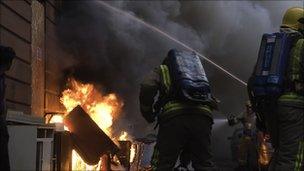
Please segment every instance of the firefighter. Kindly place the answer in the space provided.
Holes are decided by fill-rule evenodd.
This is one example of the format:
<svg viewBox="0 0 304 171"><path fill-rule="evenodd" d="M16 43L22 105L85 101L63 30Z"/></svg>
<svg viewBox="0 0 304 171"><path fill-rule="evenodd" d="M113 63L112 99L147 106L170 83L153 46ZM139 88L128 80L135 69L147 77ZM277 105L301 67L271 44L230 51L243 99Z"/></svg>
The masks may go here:
<svg viewBox="0 0 304 171"><path fill-rule="evenodd" d="M252 110L252 109L251 105L249 100L245 105L246 107L244 112L239 116L231 116L228 120L229 125L232 126L241 122L243 127L243 132L236 153L237 158L238 166L235 170L243 171L246 170L250 171L251 170L253 171L258 170L257 149L257 142L256 133L257 131L255 127L256 123L256 118L255 114Z"/></svg>
<svg viewBox="0 0 304 171"><path fill-rule="evenodd" d="M277 118L277 142L275 142L275 147L276 147L274 155L270 165L270 170L283 171L303 171L304 167L303 168L304 131L304 78L304 40L303 36L304 32L304 11L303 7L295 7L287 10L283 18L281 29L282 32L298 32L301 38L296 41L293 46L290 55L288 71L287 75L289 88L288 86L285 92L280 96L277 103L277 107L275 111Z"/></svg>
<svg viewBox="0 0 304 171"><path fill-rule="evenodd" d="M304 12L303 7L294 7L287 10L283 18L280 33L289 33L296 36L291 46L291 49L288 55L286 72L283 86L282 87L282 93L277 96L279 97L272 100L257 102L256 110L264 121L266 127L266 131L270 133L271 142L275 150L269 168L270 171L303 171L303 161L304 143L303 139L304 135L304 73L304 40L303 36L304 30ZM250 90L249 97L250 96L254 90ZM248 85L252 85L250 79ZM253 101L257 101L253 97Z"/></svg>
<svg viewBox="0 0 304 171"><path fill-rule="evenodd" d="M0 46L0 170L4 170L9 171L10 169L8 153L8 140L9 138L6 124L6 120L5 103L4 105L5 100L4 96L5 90L5 72L9 69L12 64L13 58L15 57L15 53L13 49L9 47Z"/></svg>
<svg viewBox="0 0 304 171"><path fill-rule="evenodd" d="M212 159L210 138L213 121L211 111L216 108L216 104L213 98L203 102L196 102L179 97L181 90L177 88L176 80L173 72L176 68L170 64L170 57L180 51L171 50L161 65L153 70L149 75L147 75L141 85L140 92L140 109L143 116L150 124L157 118L159 126L159 130L157 138L157 142L152 159L152 166L155 166L154 170L163 171L173 170L174 167L179 155L183 149L189 149L191 155L192 167L196 170L214 170L215 166L211 159ZM190 69L197 65L196 61L191 61L192 58L186 58L187 56L180 55L182 59L188 60L187 65L179 66L180 67L186 67L183 71L191 72ZM198 71L191 71L199 73L189 73L186 75L198 75L204 71L201 65ZM199 59L196 55L193 59ZM158 96L158 100L154 99Z"/></svg>

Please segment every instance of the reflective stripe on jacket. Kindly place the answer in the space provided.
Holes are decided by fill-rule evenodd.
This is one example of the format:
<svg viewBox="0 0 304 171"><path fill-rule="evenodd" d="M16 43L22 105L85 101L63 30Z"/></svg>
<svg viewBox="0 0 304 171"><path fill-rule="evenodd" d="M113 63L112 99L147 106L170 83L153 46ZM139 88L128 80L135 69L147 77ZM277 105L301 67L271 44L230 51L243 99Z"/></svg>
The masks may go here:
<svg viewBox="0 0 304 171"><path fill-rule="evenodd" d="M212 117L211 113L212 111L211 107L207 105L203 104L198 104L191 102L183 102L175 100L168 100L162 107L162 111L159 117L161 118L166 116L167 115L173 116L185 113L186 112L191 114L202 113L210 117ZM164 90L162 92L166 93L166 95L160 95L169 98L171 90L172 82L170 76L169 69L166 65L162 65L160 66L161 74L161 80L163 87Z"/></svg>
<svg viewBox="0 0 304 171"><path fill-rule="evenodd" d="M288 76L290 81L295 82L293 81L298 81L303 82L303 69L304 69L301 63L303 59L302 59L304 54L303 53L304 43L304 39L299 39L296 43L294 47L292 48L290 61L289 62L289 71Z"/></svg>
<svg viewBox="0 0 304 171"><path fill-rule="evenodd" d="M278 102L284 104L291 106L300 107L300 108L304 108L304 97L292 92L288 93L284 93L279 99Z"/></svg>
<svg viewBox="0 0 304 171"><path fill-rule="evenodd" d="M204 105L188 104L177 102L171 101L167 103L166 103L164 107L163 108L163 113L167 113L178 110L185 109L189 109L193 108L201 110L201 111L211 113L212 111L208 105Z"/></svg>
<svg viewBox="0 0 304 171"><path fill-rule="evenodd" d="M153 122L155 117L155 112L159 112L154 109L160 110L158 117L159 120L165 120L174 117L174 116L187 113L192 114L202 114L212 118L211 112L211 108L207 105L181 102L177 101L173 98L168 96L170 93L172 84L168 67L165 65L161 65L155 69L146 76L141 84L139 96L140 108L141 113L144 118L149 122ZM159 96L163 101L160 103L155 103L155 96Z"/></svg>

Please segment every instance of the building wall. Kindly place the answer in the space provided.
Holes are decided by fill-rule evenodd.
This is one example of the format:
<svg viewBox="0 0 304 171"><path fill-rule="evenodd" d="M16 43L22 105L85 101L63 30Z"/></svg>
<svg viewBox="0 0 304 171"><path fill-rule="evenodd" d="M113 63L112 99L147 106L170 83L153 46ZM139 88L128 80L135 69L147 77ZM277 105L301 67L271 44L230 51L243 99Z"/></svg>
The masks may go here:
<svg viewBox="0 0 304 171"><path fill-rule="evenodd" d="M57 24L56 16L57 18L60 14L59 7L60 9L60 2L54 0L50 0L45 3L46 13L46 21L45 19L46 25L46 66L45 75L46 79L45 96L45 110L48 112L55 112L59 111L59 112L64 110L63 106L60 103L59 99L62 89L62 87L64 80L63 70L69 61L65 61L69 56L63 52L59 45L59 41L56 34Z"/></svg>
<svg viewBox="0 0 304 171"><path fill-rule="evenodd" d="M11 69L8 73L6 84L6 96L7 108L10 110L21 111L25 114L39 116L43 116L45 112L55 112L64 110L63 106L60 104L59 99L64 79L63 70L72 62L72 58L60 48L56 33L57 19L60 13L60 1L50 0L40 0L39 2L35 0L1 0L0 5L0 43L6 46L10 46L16 51L17 57Z"/></svg>
<svg viewBox="0 0 304 171"><path fill-rule="evenodd" d="M8 108L15 110L22 111L26 114L31 114L31 95L32 91L31 87L32 81L32 70L31 72L32 56L31 44L32 42L31 33L32 29L31 28L32 18L31 1L21 0L17 1L5 0L0 1L0 42L2 45L9 46L13 47L16 52L17 56L10 71L8 72L8 76L6 82L6 102Z"/></svg>
<svg viewBox="0 0 304 171"><path fill-rule="evenodd" d="M32 1L32 57L31 63L32 75L32 82L31 89L32 87L31 112L32 114L38 116L44 113L44 100L45 74L44 75L45 69L45 9L44 4L37 1Z"/></svg>

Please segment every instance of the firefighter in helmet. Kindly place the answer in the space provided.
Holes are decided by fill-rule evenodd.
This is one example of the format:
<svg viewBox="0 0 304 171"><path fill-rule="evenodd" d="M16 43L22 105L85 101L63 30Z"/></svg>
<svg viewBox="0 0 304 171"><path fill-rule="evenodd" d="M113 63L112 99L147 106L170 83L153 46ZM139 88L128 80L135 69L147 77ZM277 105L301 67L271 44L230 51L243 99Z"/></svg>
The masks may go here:
<svg viewBox="0 0 304 171"><path fill-rule="evenodd" d="M304 135L304 72L304 36L303 38L304 30L304 12L303 7L294 7L289 9L288 9L284 15L280 31L285 34L285 33L295 35L295 39L292 41L291 48L287 57L287 62L286 71L281 93L277 98L270 100L272 102L256 102L255 109L258 114L263 120L267 132L269 132L272 144L275 150L268 170L275 171L303 171L304 147L304 143L303 139ZM249 96L254 91L249 87ZM257 101L253 97L251 101ZM248 85L250 85L251 79Z"/></svg>
<svg viewBox="0 0 304 171"><path fill-rule="evenodd" d="M214 170L215 168L214 164L211 160L212 156L211 151L211 131L213 120L211 112L216 106L216 104L212 98L204 102L196 102L186 99L177 94L183 93L175 86L178 84L174 79L174 75L175 67L184 68L180 73L184 71L188 72L186 76L192 75L195 76L202 75L203 69L197 62L201 63L197 56L191 56L188 58L183 54L190 55L192 54L175 50L170 50L163 63L148 75L145 78L141 85L140 92L140 107L142 115L148 122L152 123L157 118L159 126L159 130L156 145L152 159L153 170L162 171L168 171L173 169L180 153L185 149L189 149L191 155L192 167L196 170ZM187 65L182 65L172 66L169 58L176 55L179 55L181 61L187 60ZM201 95L194 92L196 97L201 97ZM158 96L158 100L154 99ZM178 63L179 61L174 61Z"/></svg>
<svg viewBox="0 0 304 171"><path fill-rule="evenodd" d="M256 118L255 114L252 110L252 107L250 101L247 101L245 105L245 111L239 116L231 116L228 118L228 122L230 126L237 125L235 124L242 123L243 131L242 136L240 140L240 143L238 144L237 151L235 151L237 158L238 166L235 170L243 171L244 170L252 171L257 170L258 165L257 160L256 138L256 132L257 132L255 127L256 123L255 122Z"/></svg>

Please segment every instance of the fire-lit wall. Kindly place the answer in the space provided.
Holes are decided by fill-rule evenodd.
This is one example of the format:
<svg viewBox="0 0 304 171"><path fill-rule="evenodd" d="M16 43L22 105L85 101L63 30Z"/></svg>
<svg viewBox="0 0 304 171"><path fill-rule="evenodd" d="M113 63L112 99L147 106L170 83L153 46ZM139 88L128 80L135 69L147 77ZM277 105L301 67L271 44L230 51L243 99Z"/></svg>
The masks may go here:
<svg viewBox="0 0 304 171"><path fill-rule="evenodd" d="M46 54L45 83L45 111L48 112L58 112L66 111L60 102L59 99L64 81L64 75L63 70L74 62L72 57L68 54L60 47L60 43L57 34L57 27L58 21L60 14L61 1L49 0L45 4L45 16L46 14L45 21L45 29L46 33L45 38Z"/></svg>
<svg viewBox="0 0 304 171"><path fill-rule="evenodd" d="M59 102L60 88L63 82L63 70L66 64L72 63L72 58L68 55L60 48L56 34L57 20L60 13L60 7L61 1L49 0L0 0L0 43L6 46L10 46L16 51L17 57L11 69L8 73L6 84L7 84L6 95L6 102L8 110L18 111L30 115L43 116L45 112L51 112L62 111L62 107Z"/></svg>

